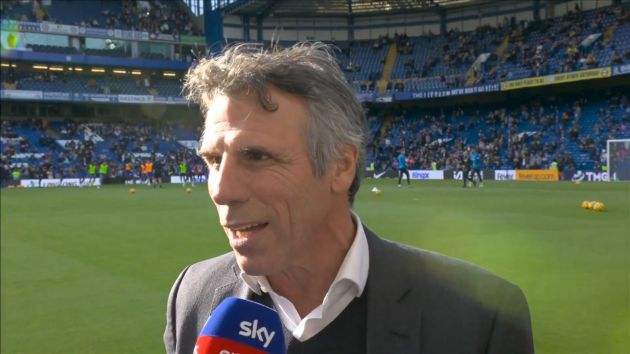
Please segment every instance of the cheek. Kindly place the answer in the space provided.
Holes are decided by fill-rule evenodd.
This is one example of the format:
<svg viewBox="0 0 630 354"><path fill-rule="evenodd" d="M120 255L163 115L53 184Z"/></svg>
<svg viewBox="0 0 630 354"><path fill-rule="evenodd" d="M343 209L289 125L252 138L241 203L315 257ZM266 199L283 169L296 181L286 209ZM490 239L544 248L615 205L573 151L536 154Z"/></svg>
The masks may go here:
<svg viewBox="0 0 630 354"><path fill-rule="evenodd" d="M272 213L277 222L276 227L282 229L277 231L283 233L290 232L294 232L296 228L300 226L301 222L304 218L305 209L309 202L311 193L309 192L310 186L294 176L283 175L266 181L262 179L258 179L254 186L256 195L259 202Z"/></svg>
<svg viewBox="0 0 630 354"><path fill-rule="evenodd" d="M275 199L276 203L275 207L288 224L291 229L299 234L307 232L320 224L329 207L330 202L329 198L330 194L330 189L323 180L312 177L303 180L301 184L276 185L278 198Z"/></svg>
<svg viewBox="0 0 630 354"><path fill-rule="evenodd" d="M304 203L307 199L311 185L301 174L295 173L287 173L287 171L280 171L270 173L265 175L253 176L251 186L253 194L257 195L264 204L269 204L269 206L275 209L292 209L299 208L299 204Z"/></svg>

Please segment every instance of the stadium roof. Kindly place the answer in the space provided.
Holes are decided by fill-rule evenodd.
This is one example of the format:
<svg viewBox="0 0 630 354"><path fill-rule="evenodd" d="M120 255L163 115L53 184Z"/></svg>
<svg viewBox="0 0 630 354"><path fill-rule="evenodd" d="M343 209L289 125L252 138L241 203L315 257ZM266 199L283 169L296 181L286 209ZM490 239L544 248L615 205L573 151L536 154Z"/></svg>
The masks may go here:
<svg viewBox="0 0 630 354"><path fill-rule="evenodd" d="M491 2L491 0L235 0L223 7L224 14L257 17L317 17L324 16L331 17L344 16L359 16L408 13L431 11L441 11L461 7L473 6Z"/></svg>

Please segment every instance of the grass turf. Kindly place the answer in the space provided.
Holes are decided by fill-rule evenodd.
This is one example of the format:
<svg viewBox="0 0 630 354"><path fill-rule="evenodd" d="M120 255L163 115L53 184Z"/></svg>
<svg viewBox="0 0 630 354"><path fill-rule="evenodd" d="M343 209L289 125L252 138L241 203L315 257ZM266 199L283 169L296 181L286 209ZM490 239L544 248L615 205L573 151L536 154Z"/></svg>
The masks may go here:
<svg viewBox="0 0 630 354"><path fill-rule="evenodd" d="M179 186L169 186L159 191L141 185L133 196L125 186L106 186L102 188L4 189L1 194L1 353L161 353L166 298L172 282L185 265L229 250L204 186L197 186L189 195ZM487 182L485 188L463 189L458 181L416 181L411 188L397 188L393 180L375 180L366 179L354 205L364 223L383 237L448 254L483 266L521 286L530 304L537 353L562 354L630 354L630 183L611 183ZM606 212L586 211L579 206L583 200L598 200L606 203ZM375 185L384 191L380 197L369 192Z"/></svg>

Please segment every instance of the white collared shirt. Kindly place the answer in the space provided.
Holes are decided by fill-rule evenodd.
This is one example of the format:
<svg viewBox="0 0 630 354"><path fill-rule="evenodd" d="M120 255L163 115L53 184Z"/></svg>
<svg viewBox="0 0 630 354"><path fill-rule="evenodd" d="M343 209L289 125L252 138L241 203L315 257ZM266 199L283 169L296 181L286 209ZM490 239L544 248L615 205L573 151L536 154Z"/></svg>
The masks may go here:
<svg viewBox="0 0 630 354"><path fill-rule="evenodd" d="M344 311L354 298L361 296L366 285L369 267L369 253L367 239L359 217L352 211L352 217L357 227L354 239L340 267L334 280L324 298L323 302L303 318L300 317L294 305L286 298L274 292L265 276L251 276L241 271L241 277L252 290L259 295L263 292L268 292L274 304L284 325L298 341L306 341L320 332Z"/></svg>

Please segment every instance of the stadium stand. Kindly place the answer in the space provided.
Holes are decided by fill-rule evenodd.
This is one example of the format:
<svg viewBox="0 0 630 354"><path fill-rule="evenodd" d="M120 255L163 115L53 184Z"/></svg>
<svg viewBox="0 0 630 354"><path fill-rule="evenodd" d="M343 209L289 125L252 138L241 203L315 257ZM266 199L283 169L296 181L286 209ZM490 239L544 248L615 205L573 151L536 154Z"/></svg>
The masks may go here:
<svg viewBox="0 0 630 354"><path fill-rule="evenodd" d="M618 6L582 12L578 9L560 18L528 22L522 21L518 23L507 21L498 27L482 26L472 32L462 33L451 31L444 36L430 34L425 36L408 39L407 51L400 51L391 78L397 80L404 79L406 91L415 92L469 86L473 84L490 83L592 68L611 64L614 52L618 64L630 60L630 43L628 39L630 27L627 5ZM488 58L480 65L472 65L482 53L488 53ZM611 32L608 36L604 34L604 29Z"/></svg>
<svg viewBox="0 0 630 354"><path fill-rule="evenodd" d="M546 103L536 99L513 106L503 105L486 106L482 109L455 108L449 114L441 110L433 111L421 110L378 112L371 122L382 122L380 127L375 123L371 124L372 143L368 145L368 159L376 162L380 169L386 169L392 162L392 157L402 146L413 153L408 157L415 162L411 168L431 170L431 163L436 162L439 168L445 170L461 170L462 153L474 145L481 149L485 166L490 169L545 169L554 161L567 170L598 170L602 166L601 152L606 146L606 139L630 139L630 108L627 94L618 92L609 99L584 97L574 100L559 97L548 98ZM377 119L378 115L385 115L383 120Z"/></svg>
<svg viewBox="0 0 630 354"><path fill-rule="evenodd" d="M23 177L35 179L48 178L86 178L88 163L105 162L109 164L111 179L122 179L124 162L131 162L136 166L148 159L159 159L164 162L166 175L178 174L177 167L181 161L187 161L189 165L202 165L202 161L188 148L179 142L190 140L199 133L183 126L176 127L164 124L131 123L123 122L116 123L61 121L50 122L44 120L12 121L2 120L2 167L5 182L13 169L19 168Z"/></svg>
<svg viewBox="0 0 630 354"><path fill-rule="evenodd" d="M583 12L578 7L561 17L528 22L511 19L495 27L484 25L471 32L450 31L443 35L429 33L419 37L409 37L405 34L384 35L374 40L352 41L336 41L338 61L355 89L359 92L415 92L443 90L551 74L586 69L630 62L630 16L627 3ZM45 8L47 16L61 23L108 28L146 30L152 34L169 33L168 28L183 28L186 33L199 34L187 13L171 2L148 1L140 2L117 2L83 1L80 21L68 10L77 5L74 0L55 0L55 6ZM117 57L132 57L129 48L118 47L112 42L112 48L105 49L65 47L50 45L27 45L29 49L39 52ZM2 13L9 18L21 18L29 13L29 6L17 1L11 1L4 5L8 10ZM138 58L160 60L178 60L163 53L144 50L138 53ZM386 75L387 58L391 58L391 73ZM35 5L34 1L30 11L35 13ZM382 87L378 87L378 82L384 80ZM287 46L293 43L284 41L283 45ZM142 19L134 23L133 18Z"/></svg>
<svg viewBox="0 0 630 354"><path fill-rule="evenodd" d="M481 26L470 32L448 31L443 34L428 33L415 37L396 32L369 40L333 41L338 50L335 54L339 64L357 93L377 97L403 93L437 92L486 84L497 84L530 77L630 63L630 14L628 2L583 12L578 6L563 16L535 21L518 21L512 16L496 26ZM627 94L622 90L612 95L572 98L558 96L553 100L538 98L516 104L497 103L479 108L467 106L446 109L392 108L371 107L369 153L368 158L382 168L388 168L398 147L405 146L411 150L412 168L429 169L434 161L443 170L460 170L461 154L473 145L482 148L485 166L492 169L545 168L554 160L563 168L595 170L601 168L601 152L608 138L629 138L630 111ZM168 167L174 169L175 157L188 150L178 142L195 140L196 130L177 126L162 127L153 122L112 124L96 119L86 122L31 119L24 122L2 119L2 161L4 177L11 166L22 166L24 175L81 176L90 160L112 161L114 171L120 172L124 161L138 153L138 159L159 154L171 162ZM197 27L180 3L167 1L95 1L55 0L55 6L42 7L38 1L2 1L2 17L24 21L48 21L85 27L148 31L151 39L160 34L199 34ZM181 97L181 71L168 78L145 68L124 68L123 74L117 75L109 68L102 74L92 73L87 66L80 72L64 68L60 71L38 70L22 63L1 69L3 89L73 94L133 95L145 97ZM27 44L25 49L34 52L113 58L138 58L177 62L177 57L139 46L133 55L129 47L111 41L104 49L42 44ZM131 70L143 69L141 75L131 76ZM279 45L290 46L294 42L282 41ZM72 11L80 2L82 12Z"/></svg>
<svg viewBox="0 0 630 354"><path fill-rule="evenodd" d="M177 77L168 79L159 77L155 72L147 72L142 76L121 75L114 73L99 74L62 71L57 73L45 70L16 70L12 69L2 70L2 82L5 87L11 87L24 90L39 90L49 92L114 94L180 96L181 90L181 83Z"/></svg>
<svg viewBox="0 0 630 354"><path fill-rule="evenodd" d="M201 31L196 27L189 14L184 8L180 7L178 2L150 0L138 1L127 0L123 1L65 0L54 0L54 6L41 6L39 1L6 0L2 2L2 12L4 18L24 21L48 21L61 24L89 27L148 32L153 36L160 34L182 35L200 35ZM77 7L82 10L77 12Z"/></svg>
<svg viewBox="0 0 630 354"><path fill-rule="evenodd" d="M37 11L37 9L34 4L30 3L25 3L19 0L8 0L0 2L0 9L2 13L2 17L14 20L17 20L26 22L30 22L38 20L42 20L36 15L41 15L41 12Z"/></svg>
<svg viewBox="0 0 630 354"><path fill-rule="evenodd" d="M482 152L485 166L490 169L535 169L546 168L555 160L562 170L595 170L601 167L601 152L609 138L630 138L630 105L627 93L616 92L609 100L604 97L571 99L558 97L541 101L535 100L513 105L496 105L479 108L456 108L449 112L442 110L429 110L374 109L370 112L369 127L370 140L367 146L368 161L374 161L380 170L389 168L397 150L404 145L411 153L412 169L430 169L433 161L443 170L460 170L462 153L471 146L478 146ZM167 125L154 122L132 122L116 123L31 120L27 122L2 121L2 165L6 168L17 165L22 166L24 175L50 175L67 178L82 176L89 161L104 160L113 164L114 176L121 175L124 161L135 161L152 156L163 156L169 171L175 172L179 155L187 151L189 160L196 164L202 161L192 159L192 152L179 142L198 139L200 127L191 128L172 123Z"/></svg>

